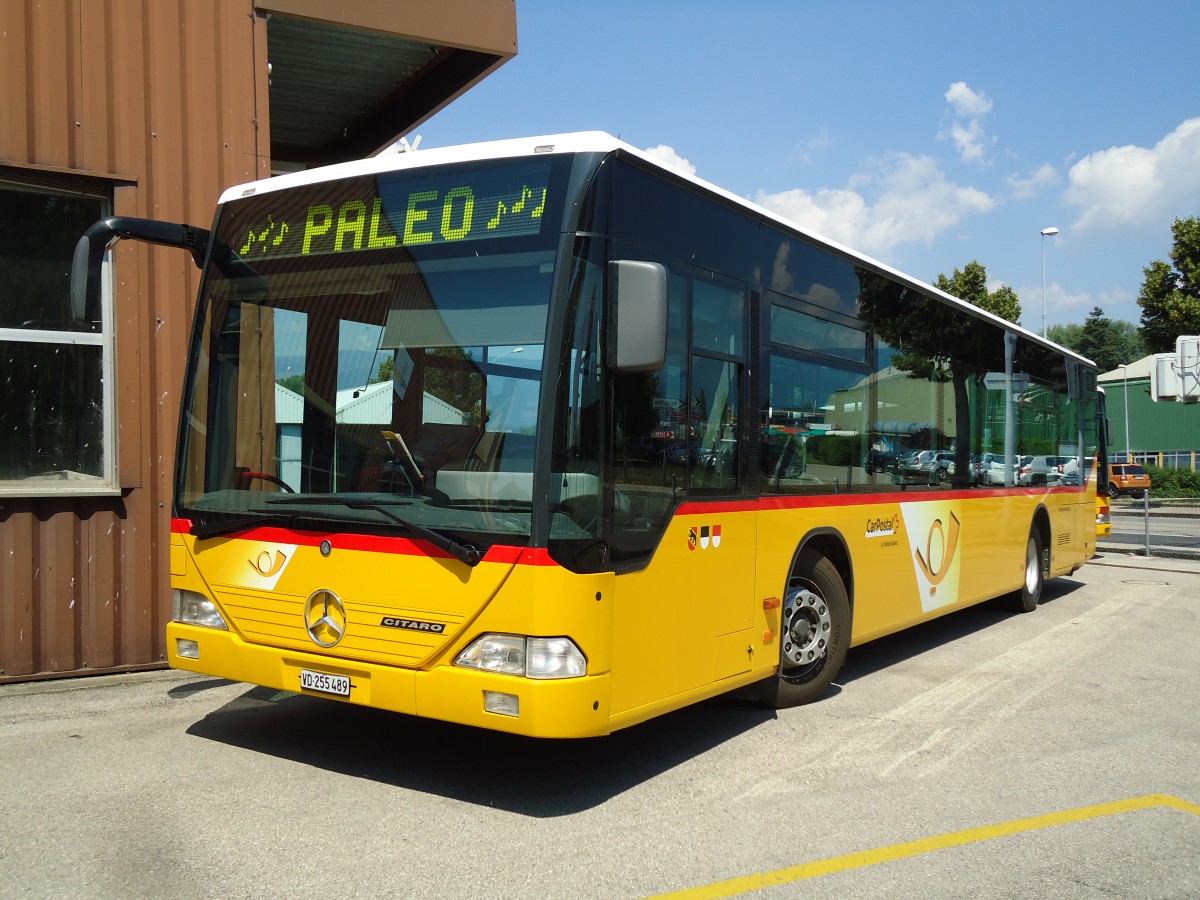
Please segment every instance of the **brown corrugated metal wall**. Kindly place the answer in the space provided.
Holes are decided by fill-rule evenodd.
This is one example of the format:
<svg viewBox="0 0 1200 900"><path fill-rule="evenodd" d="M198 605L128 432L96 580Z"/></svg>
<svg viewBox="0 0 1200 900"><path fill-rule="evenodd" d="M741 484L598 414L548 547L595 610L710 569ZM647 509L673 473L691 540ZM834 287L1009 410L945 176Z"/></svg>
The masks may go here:
<svg viewBox="0 0 1200 900"><path fill-rule="evenodd" d="M207 225L224 186L268 175L266 25L251 0L5 0L0 3L0 165L33 172L85 174L112 185L113 213ZM168 537L178 400L197 278L191 259L179 251L126 242L117 245L115 264L116 415L121 497L0 499L0 681L162 665L164 625L170 614Z"/></svg>

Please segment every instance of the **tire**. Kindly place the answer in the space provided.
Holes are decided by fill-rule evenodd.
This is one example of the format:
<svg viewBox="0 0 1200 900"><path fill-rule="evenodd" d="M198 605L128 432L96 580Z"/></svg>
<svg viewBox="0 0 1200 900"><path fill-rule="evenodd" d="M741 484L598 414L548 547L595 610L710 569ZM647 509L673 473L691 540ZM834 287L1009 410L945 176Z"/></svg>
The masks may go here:
<svg viewBox="0 0 1200 900"><path fill-rule="evenodd" d="M778 710L809 703L824 695L843 664L850 641L851 610L847 591L840 575L831 561L815 550L804 550L798 558L780 612L779 642L780 646L780 664L777 674L761 683L761 700Z"/></svg>
<svg viewBox="0 0 1200 900"><path fill-rule="evenodd" d="M1044 550L1040 531L1036 527L1031 530L1026 546L1024 580L1021 587L1006 598L1011 609L1018 613L1026 613L1034 611L1039 604L1044 584L1044 576L1042 560Z"/></svg>
<svg viewBox="0 0 1200 900"><path fill-rule="evenodd" d="M1114 485L1110 483L1109 492L1110 499L1115 500L1120 497L1120 490Z"/></svg>

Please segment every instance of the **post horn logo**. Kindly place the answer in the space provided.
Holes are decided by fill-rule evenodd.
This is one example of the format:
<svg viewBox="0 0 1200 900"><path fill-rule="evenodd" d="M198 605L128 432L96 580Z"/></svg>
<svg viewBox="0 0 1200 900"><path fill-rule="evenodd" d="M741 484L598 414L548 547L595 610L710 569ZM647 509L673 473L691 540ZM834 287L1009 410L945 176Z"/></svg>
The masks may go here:
<svg viewBox="0 0 1200 900"><path fill-rule="evenodd" d="M347 623L346 613L343 603L338 596L329 590L322 589L313 593L307 600L304 614L306 630L314 643L323 648L331 648L337 645L345 634Z"/></svg>
<svg viewBox="0 0 1200 900"><path fill-rule="evenodd" d="M935 588L944 580L952 565L961 526L957 518L952 511L949 515L949 527L945 530L941 519L935 519L929 529L925 555L918 548L915 552L916 561L931 585Z"/></svg>
<svg viewBox="0 0 1200 900"><path fill-rule="evenodd" d="M287 560L286 556L282 551L276 550L273 559L269 551L263 550L256 559L248 560L249 564L257 573L265 578L269 578L279 574Z"/></svg>

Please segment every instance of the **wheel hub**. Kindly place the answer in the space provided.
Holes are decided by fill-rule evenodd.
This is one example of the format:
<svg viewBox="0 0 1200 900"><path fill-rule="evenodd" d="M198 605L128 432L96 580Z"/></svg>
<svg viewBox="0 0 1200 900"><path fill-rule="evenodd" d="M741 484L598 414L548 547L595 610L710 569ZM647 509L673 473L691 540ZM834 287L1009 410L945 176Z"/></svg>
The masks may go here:
<svg viewBox="0 0 1200 900"><path fill-rule="evenodd" d="M1030 540L1027 549L1027 556L1025 578L1026 591L1031 595L1037 592L1039 581L1041 577L1041 564L1034 541Z"/></svg>
<svg viewBox="0 0 1200 900"><path fill-rule="evenodd" d="M783 610L783 641L782 654L788 666L807 666L822 659L826 653L832 624L828 605L820 595L807 588L802 587L789 592Z"/></svg>

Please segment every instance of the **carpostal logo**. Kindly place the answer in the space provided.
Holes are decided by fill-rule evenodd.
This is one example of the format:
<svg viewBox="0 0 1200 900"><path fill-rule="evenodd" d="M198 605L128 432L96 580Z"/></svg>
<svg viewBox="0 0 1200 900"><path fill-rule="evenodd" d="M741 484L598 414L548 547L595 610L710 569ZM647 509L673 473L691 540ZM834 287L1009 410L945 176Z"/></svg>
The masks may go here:
<svg viewBox="0 0 1200 900"><path fill-rule="evenodd" d="M889 518L873 518L868 520L866 524L866 530L865 537L870 538L893 536L900 530L900 515L897 513Z"/></svg>
<svg viewBox="0 0 1200 900"><path fill-rule="evenodd" d="M721 545L721 525L709 526L691 527L688 537L689 550L716 548Z"/></svg>

